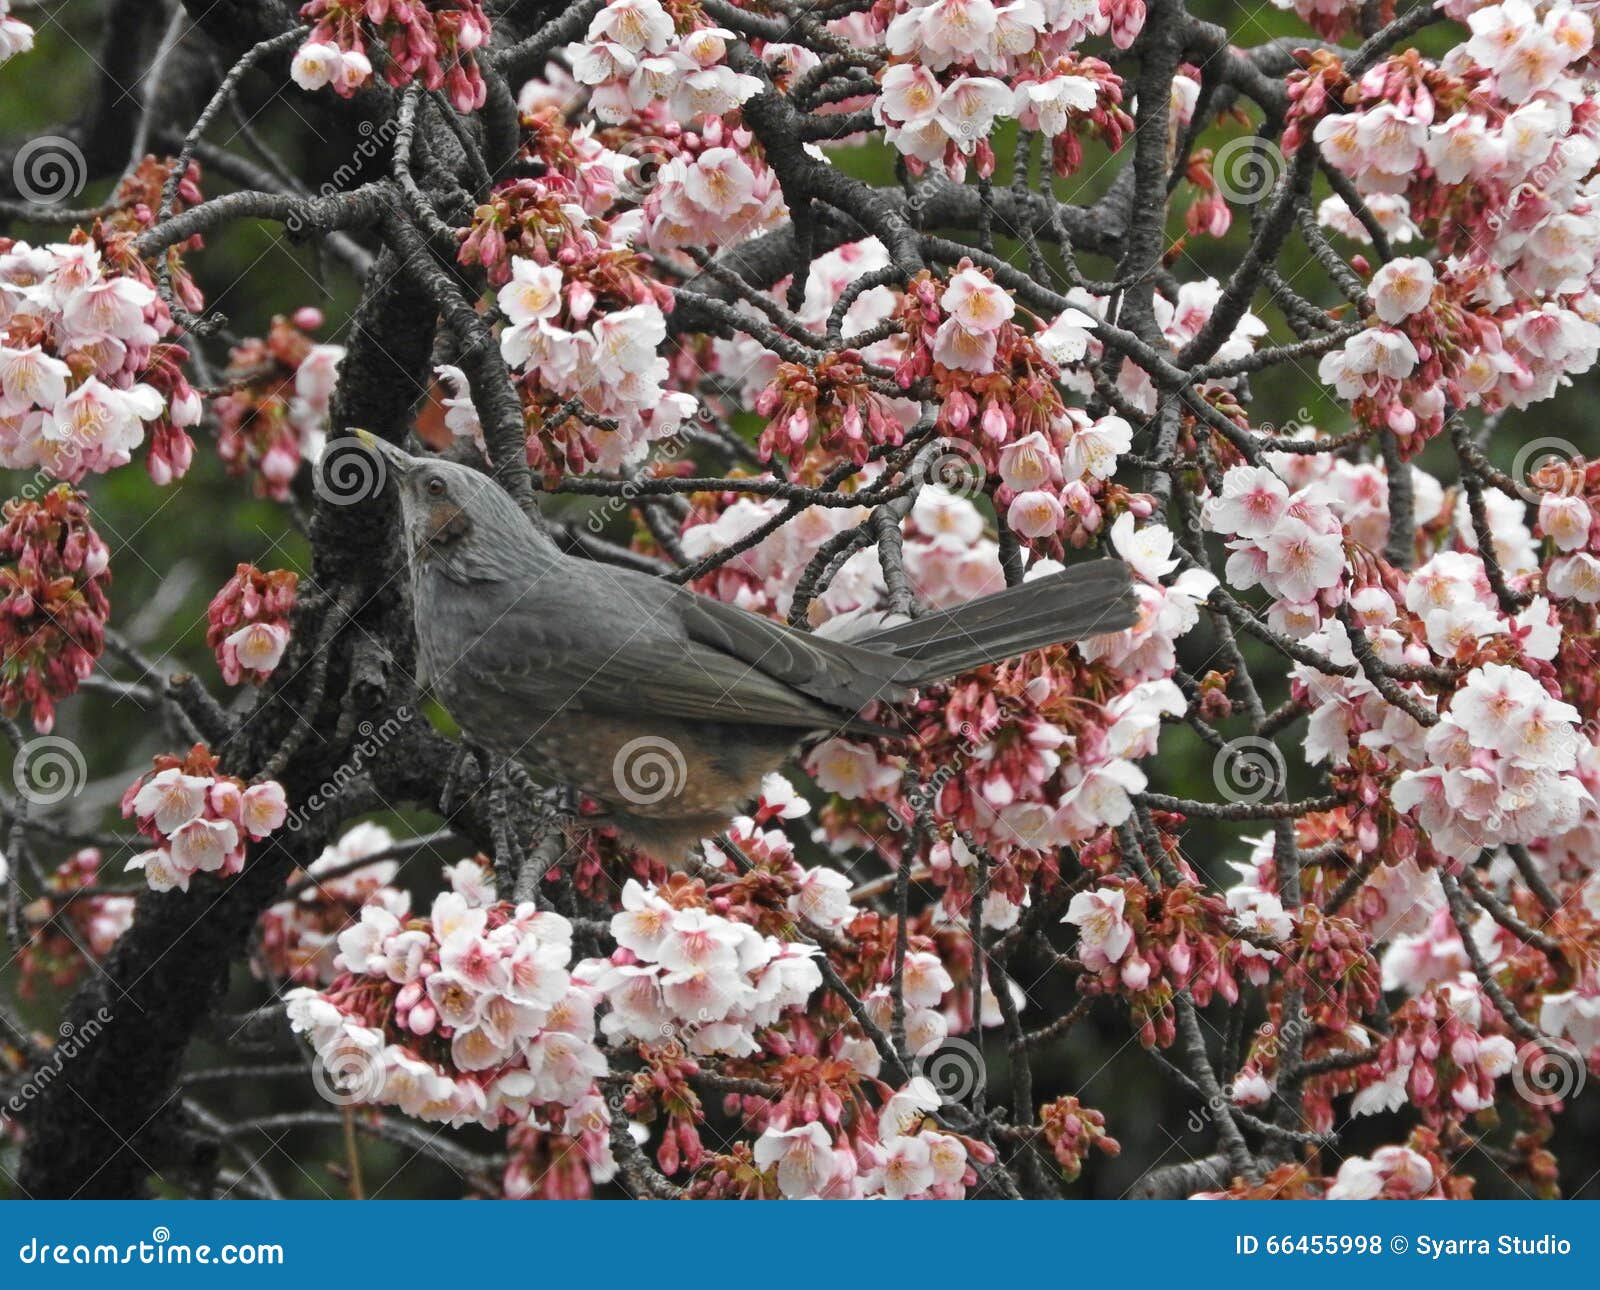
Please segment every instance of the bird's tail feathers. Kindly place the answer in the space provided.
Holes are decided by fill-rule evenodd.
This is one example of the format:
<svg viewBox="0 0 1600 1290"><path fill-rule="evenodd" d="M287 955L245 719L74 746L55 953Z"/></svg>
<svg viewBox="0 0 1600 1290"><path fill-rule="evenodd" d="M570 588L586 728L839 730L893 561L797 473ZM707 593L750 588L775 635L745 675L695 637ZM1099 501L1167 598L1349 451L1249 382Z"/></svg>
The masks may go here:
<svg viewBox="0 0 1600 1290"><path fill-rule="evenodd" d="M1127 565L1116 559L1101 559L1064 570L977 600L855 638L853 644L890 653L912 665L904 678L911 685L938 681L979 666L1005 661L1028 651L1128 628L1137 618L1137 602Z"/></svg>

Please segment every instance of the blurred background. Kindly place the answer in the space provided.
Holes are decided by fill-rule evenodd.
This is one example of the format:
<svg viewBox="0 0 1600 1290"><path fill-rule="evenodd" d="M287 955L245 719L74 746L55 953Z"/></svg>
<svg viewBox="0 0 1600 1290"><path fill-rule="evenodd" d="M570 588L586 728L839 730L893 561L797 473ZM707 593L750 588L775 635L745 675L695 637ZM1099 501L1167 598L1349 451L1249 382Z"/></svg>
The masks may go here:
<svg viewBox="0 0 1600 1290"><path fill-rule="evenodd" d="M183 481L161 490L136 466L87 480L97 526L113 552L113 624L167 671L187 669L217 687L215 662L205 644L206 605L240 562L305 571L308 549L287 507L255 498L248 477L229 477L218 460L210 422L198 429L195 464ZM1207 1155L1214 1136L1200 1105L1139 1049L1119 1008L1098 1003L1087 1021L1036 1059L1035 1092L1041 1101L1069 1092L1102 1111L1124 1150L1116 1160L1093 1153L1073 1195L1119 1198L1149 1166ZM212 369L224 367L230 339L264 335L272 317L314 304L328 319L314 339L341 344L360 286L347 269L288 242L279 227L244 222L187 261L211 304L230 319L224 334L205 343ZM61 0L21 15L37 28L36 48L0 69L0 144L57 131L76 114L95 81L101 38L99 4ZM120 793L155 753L179 750L166 732L131 703L88 693L62 704L55 731L77 742L88 758L91 786L69 805L75 826L112 826ZM250 156L257 138L284 159L313 190L343 165L365 179L350 139L327 138L296 107L296 91L256 74L244 80L238 117L224 113L207 136L213 144ZM247 1139L287 1195L310 1198L348 1194L339 1132L272 1129ZM1316 380L1314 366L1285 365L1254 378L1251 412L1255 425L1309 422L1334 435L1350 428L1347 417ZM1507 414L1489 442L1489 456L1505 470L1528 439L1553 436L1592 452L1595 383L1590 379L1533 412ZM188 1092L201 1104L234 1121L318 1106L316 1094L284 1044L281 1075L249 1082L198 1080ZM471 1183L405 1146L372 1142L361 1147L369 1196L460 1197ZM1559 1123L1556 1143L1565 1195L1600 1199L1600 1098L1572 1105ZM1163 734L1162 755L1147 766L1155 790L1199 798L1215 797L1212 752L1181 724ZM1294 16L1267 6L1198 0L1190 9L1226 27L1240 47L1310 33ZM1226 888L1255 828L1192 822L1183 840L1189 861ZM1181 280L1225 277L1245 238L1248 213L1238 208L1227 237L1189 239L1171 266ZM1056 184L1062 198L1086 204L1103 191L1125 160L1091 144L1081 174ZM463 850L427 847L405 863L398 880L424 908L439 884L439 869ZM836 164L876 183L894 183L892 156L874 143L833 149ZM1344 1139L1350 1154L1404 1139L1410 1117L1377 1116L1355 1123ZM1301 294L1332 307L1338 297L1292 239L1282 268ZM1282 664L1247 638L1244 646L1269 708L1287 695ZM1459 1169L1476 1177L1480 1197L1520 1194L1492 1161L1469 1155ZM25 1017L45 1036L53 1036L62 995L47 989L21 1003ZM1071 985L1064 977L1030 987L1050 1010L1024 1019L1031 1027L1071 1006ZM242 1013L266 1000L266 989L240 964L229 1006ZM1435 441L1416 463L1450 485L1455 475L1448 445ZM1195 675L1208 668L1209 639L1199 630L1187 638L1180 660ZM1294 797L1315 782L1298 765L1298 726L1284 739ZM198 1072L233 1064L238 1054L203 1044L189 1063ZM59 239L65 229L3 222L0 231L35 242ZM15 1169L15 1136L0 1133L0 1197ZM436 828L436 819L382 817L399 836ZM1258 298L1256 307L1277 340L1293 339L1277 313ZM1194 191L1179 189L1169 232L1176 239ZM1003 1047L991 1044L990 1075L1002 1090L1006 1077ZM105 199L110 185L90 184L71 204L89 207ZM123 886L122 856L107 854L103 881ZM1214 147L1243 130L1234 123L1212 129L1203 141ZM1216 1041L1229 1020L1220 1003L1205 1015ZM489 1135L467 1130L459 1138L475 1150L494 1151ZM1005 183L1012 125L995 140ZM0 471L0 498L17 492L25 478ZM0 993L15 997L15 964L0 970ZM1453 42L1436 29L1422 43L1436 51ZM1108 266L1084 256L1085 273L1109 277ZM234 186L202 176L207 197ZM1262 1020L1255 1002L1245 1005L1247 1031ZM547 499L553 508L582 508L579 498ZM1019 246L1000 241L1000 250L1025 265ZM48 868L66 857L66 848L40 856ZM611 535L628 538L624 516Z"/></svg>

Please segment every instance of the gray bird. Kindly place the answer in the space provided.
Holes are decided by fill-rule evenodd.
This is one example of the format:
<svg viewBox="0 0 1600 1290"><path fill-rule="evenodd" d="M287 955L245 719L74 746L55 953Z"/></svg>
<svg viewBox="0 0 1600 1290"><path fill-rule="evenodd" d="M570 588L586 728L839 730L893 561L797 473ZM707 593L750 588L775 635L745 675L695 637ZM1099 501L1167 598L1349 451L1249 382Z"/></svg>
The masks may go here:
<svg viewBox="0 0 1600 1290"><path fill-rule="evenodd" d="M644 573L568 556L486 474L441 459L416 457L362 430L361 441L380 455L398 489L411 574L421 663L434 692L470 740L499 757L515 759L547 783L569 785L598 801L627 841L669 864L680 864L701 839L716 836L756 795L763 776L780 767L807 733L891 735L895 732L858 715L876 700L898 701L916 687L1035 649L1126 628L1137 616L1128 567L1112 558L1088 562L978 600L843 640L798 631Z"/></svg>

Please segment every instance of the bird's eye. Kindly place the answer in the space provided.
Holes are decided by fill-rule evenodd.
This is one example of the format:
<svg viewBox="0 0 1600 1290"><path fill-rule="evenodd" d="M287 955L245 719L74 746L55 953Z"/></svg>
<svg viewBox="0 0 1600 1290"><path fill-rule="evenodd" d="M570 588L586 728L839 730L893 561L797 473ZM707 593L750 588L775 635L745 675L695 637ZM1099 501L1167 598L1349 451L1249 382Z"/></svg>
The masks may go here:
<svg viewBox="0 0 1600 1290"><path fill-rule="evenodd" d="M446 490L446 484L442 477L435 475L428 479L426 485L426 490L430 496L442 496Z"/></svg>

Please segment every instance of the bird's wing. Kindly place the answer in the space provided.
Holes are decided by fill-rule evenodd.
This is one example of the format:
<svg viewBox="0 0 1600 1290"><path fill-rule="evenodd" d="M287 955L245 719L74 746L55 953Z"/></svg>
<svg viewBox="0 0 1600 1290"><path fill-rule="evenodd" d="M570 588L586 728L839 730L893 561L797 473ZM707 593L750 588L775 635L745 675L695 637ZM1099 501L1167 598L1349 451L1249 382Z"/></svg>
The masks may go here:
<svg viewBox="0 0 1600 1290"><path fill-rule="evenodd" d="M886 652L868 649L839 640L803 633L754 614L684 590L680 618L692 641L737 659L767 676L828 706L855 713L875 700L895 701L907 695L907 664Z"/></svg>
<svg viewBox="0 0 1600 1290"><path fill-rule="evenodd" d="M695 639L699 632L677 630L685 618L702 620L691 608L700 598L685 592L655 613L639 612L612 621L606 631L579 633L565 625L579 616L548 613L549 606L513 608L462 660L478 680L522 707L536 710L648 715L696 721L741 723L818 730L861 725L850 720L862 703L829 703L827 686L817 693L790 684L781 668L809 673L799 651L784 655L777 646L757 645L763 638L754 633L727 633L727 640L750 655L717 645L711 627L704 628L710 640ZM758 624L764 621L742 611L729 610ZM645 580L671 593L678 590L649 578Z"/></svg>

